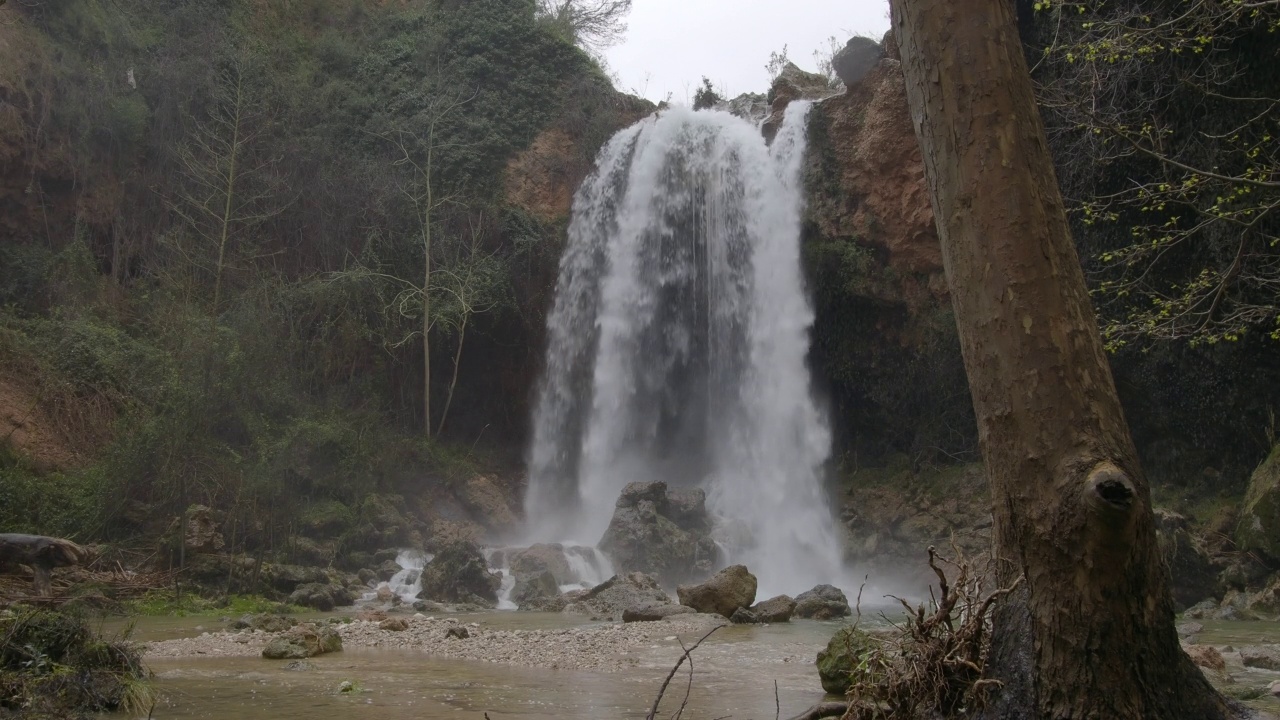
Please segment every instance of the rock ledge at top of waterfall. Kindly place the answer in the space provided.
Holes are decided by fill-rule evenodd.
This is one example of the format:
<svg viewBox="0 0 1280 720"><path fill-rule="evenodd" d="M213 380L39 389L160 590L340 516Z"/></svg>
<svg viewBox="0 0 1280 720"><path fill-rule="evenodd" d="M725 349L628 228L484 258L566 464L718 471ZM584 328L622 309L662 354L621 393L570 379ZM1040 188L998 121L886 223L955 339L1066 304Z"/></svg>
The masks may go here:
<svg viewBox="0 0 1280 720"><path fill-rule="evenodd" d="M670 586L707 577L716 566L720 558L718 549L710 534L712 524L706 508L706 493L699 489L669 489L664 482L632 482L625 487L618 499L612 519L598 546L609 558L618 573L644 572L656 576L661 583Z"/></svg>

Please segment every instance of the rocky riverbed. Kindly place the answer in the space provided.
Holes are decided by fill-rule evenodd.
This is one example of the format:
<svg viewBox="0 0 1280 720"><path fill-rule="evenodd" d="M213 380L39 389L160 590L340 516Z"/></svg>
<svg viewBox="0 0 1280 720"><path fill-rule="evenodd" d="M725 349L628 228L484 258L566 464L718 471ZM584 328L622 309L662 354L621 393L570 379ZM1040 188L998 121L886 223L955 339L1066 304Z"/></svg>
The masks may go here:
<svg viewBox="0 0 1280 720"><path fill-rule="evenodd" d="M419 651L436 657L457 658L537 668L606 671L617 671L636 665L635 651L656 641L681 636L704 633L714 627L728 623L723 617L699 614L675 615L660 621L549 629L498 629L460 617L430 617L419 614L404 618L405 630L384 629L380 620L345 620L334 618L323 621L337 629L345 648L376 648ZM146 643L146 658L215 657L257 657L271 640L282 633L245 629L209 632L193 637Z"/></svg>

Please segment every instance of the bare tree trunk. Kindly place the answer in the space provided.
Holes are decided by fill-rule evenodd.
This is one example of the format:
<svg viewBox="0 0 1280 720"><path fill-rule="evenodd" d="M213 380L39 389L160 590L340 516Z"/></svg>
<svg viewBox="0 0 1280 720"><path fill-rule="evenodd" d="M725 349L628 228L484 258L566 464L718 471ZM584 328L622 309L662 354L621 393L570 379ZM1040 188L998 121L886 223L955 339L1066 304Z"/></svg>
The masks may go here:
<svg viewBox="0 0 1280 720"><path fill-rule="evenodd" d="M461 356L464 344L468 317L464 313L459 326L459 336L453 364L452 374L445 401L439 425L436 431L437 437L443 433L457 382Z"/></svg>
<svg viewBox="0 0 1280 720"><path fill-rule="evenodd" d="M1225 718L1234 713L1178 646L1166 566L1158 553L1150 494L1123 416L1067 223L1014 21L1012 3L1005 0L892 0L893 23L900 46L909 102L923 154L993 498L996 552L1003 582L1025 576L1026 583L997 611L988 673L1004 685L985 718Z"/></svg>

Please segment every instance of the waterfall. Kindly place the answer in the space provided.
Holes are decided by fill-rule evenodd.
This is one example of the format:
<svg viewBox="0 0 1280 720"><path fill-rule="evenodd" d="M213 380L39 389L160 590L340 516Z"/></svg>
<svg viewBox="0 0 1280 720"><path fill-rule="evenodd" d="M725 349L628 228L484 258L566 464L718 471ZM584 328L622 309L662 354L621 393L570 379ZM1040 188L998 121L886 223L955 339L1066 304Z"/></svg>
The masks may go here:
<svg viewBox="0 0 1280 720"><path fill-rule="evenodd" d="M839 540L821 486L822 468L829 455L831 431L813 399L806 362L813 312L804 293L800 259L801 181L808 102L793 102L771 148L752 124L726 113L671 108L615 135L601 151L596 170L577 192L554 305L548 321L548 356L534 417L527 513L535 536L592 545L607 527L619 492L630 481L657 481L704 487L730 562L744 562L761 579L761 590L795 593L840 575Z"/></svg>

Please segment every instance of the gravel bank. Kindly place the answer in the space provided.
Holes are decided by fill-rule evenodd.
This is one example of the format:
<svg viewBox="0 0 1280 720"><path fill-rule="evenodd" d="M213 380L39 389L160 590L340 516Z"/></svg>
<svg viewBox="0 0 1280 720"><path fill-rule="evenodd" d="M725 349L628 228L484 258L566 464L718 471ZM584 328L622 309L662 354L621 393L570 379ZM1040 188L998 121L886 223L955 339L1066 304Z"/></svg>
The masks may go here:
<svg viewBox="0 0 1280 720"><path fill-rule="evenodd" d="M675 615L658 622L642 622L547 630L495 630L459 618L407 617L408 629L400 631L382 630L376 621L359 620L335 626L342 637L344 648L389 648L415 650L431 655L541 668L615 671L637 665L636 651L643 646L680 634L704 632L728 622L717 615ZM278 634L254 630L204 633L196 637L148 643L145 648L145 657L258 656L269 641ZM448 629L465 626L469 636L463 639L446 637Z"/></svg>

